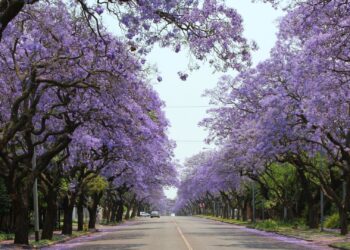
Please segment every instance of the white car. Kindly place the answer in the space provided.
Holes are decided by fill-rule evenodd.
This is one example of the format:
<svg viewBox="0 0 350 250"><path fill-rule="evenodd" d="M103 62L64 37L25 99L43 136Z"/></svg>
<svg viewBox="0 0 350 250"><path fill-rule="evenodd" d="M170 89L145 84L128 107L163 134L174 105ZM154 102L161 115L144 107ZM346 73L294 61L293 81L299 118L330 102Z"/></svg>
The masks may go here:
<svg viewBox="0 0 350 250"><path fill-rule="evenodd" d="M140 217L150 217L150 214L146 212L140 212Z"/></svg>
<svg viewBox="0 0 350 250"><path fill-rule="evenodd" d="M171 213L170 217L171 216L174 217L175 215L175 213Z"/></svg>
<svg viewBox="0 0 350 250"><path fill-rule="evenodd" d="M158 211L152 211L150 216L151 218L155 217L160 218L160 215Z"/></svg>

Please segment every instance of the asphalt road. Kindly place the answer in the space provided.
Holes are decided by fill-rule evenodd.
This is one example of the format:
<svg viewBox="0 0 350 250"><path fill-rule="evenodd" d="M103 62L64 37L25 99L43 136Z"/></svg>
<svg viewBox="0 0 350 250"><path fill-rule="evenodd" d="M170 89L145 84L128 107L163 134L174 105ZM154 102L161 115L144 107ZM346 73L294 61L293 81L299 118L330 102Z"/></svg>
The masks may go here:
<svg viewBox="0 0 350 250"><path fill-rule="evenodd" d="M156 218L143 218L131 223L113 228L113 230L103 232L91 237L85 237L67 242L50 248L51 249L79 249L90 250L94 249L147 250L205 250L228 249L240 250L289 249L305 250L306 249L329 249L315 246L308 242L292 239L241 227L194 217L161 217L160 219Z"/></svg>

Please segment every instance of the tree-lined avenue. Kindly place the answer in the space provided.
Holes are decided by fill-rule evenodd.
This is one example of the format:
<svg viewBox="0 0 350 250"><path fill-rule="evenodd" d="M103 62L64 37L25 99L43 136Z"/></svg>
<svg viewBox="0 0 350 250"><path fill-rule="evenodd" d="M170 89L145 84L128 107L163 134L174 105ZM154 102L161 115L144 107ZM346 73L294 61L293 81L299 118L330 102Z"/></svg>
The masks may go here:
<svg viewBox="0 0 350 250"><path fill-rule="evenodd" d="M74 240L46 249L83 249L87 250L100 249L134 250L192 250L219 250L223 249L246 250L261 250L268 249L291 250L295 249L302 250L320 249L325 250L329 248L308 242L261 232L223 223L195 217L174 217L164 216L160 218L144 218L117 227L115 231L103 234L92 239L87 238L83 240Z"/></svg>

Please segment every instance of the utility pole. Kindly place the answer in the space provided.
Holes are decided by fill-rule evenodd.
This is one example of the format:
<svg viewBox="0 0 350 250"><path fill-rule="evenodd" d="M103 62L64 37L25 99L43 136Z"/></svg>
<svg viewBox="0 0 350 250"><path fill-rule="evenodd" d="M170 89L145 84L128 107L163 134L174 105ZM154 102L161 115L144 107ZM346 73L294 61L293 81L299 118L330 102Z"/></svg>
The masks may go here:
<svg viewBox="0 0 350 250"><path fill-rule="evenodd" d="M287 221L287 208L286 204L287 200L287 185L284 189L284 206L283 217L284 221ZM284 175L284 182L286 186L287 183L287 179L288 177L286 173Z"/></svg>
<svg viewBox="0 0 350 250"><path fill-rule="evenodd" d="M342 183L342 201L345 206L346 200L346 194L347 196L346 192L347 192L346 188L347 184L346 182L346 178L345 174L346 174L344 170L343 169L343 173L344 179Z"/></svg>
<svg viewBox="0 0 350 250"><path fill-rule="evenodd" d="M287 208L288 207L284 206L284 217L283 215L284 221L287 221Z"/></svg>
<svg viewBox="0 0 350 250"><path fill-rule="evenodd" d="M34 225L35 237L35 241L39 241L39 220L38 201L38 188L37 179L36 176L34 180L33 191L33 196L34 214ZM33 150L32 163L32 168L34 172L36 168L36 153L35 146ZM32 135L32 141L34 144L34 135Z"/></svg>
<svg viewBox="0 0 350 250"><path fill-rule="evenodd" d="M321 213L320 222L321 232L324 231L324 223L323 225L324 221L324 194L321 188L320 197L320 208L321 212L320 215Z"/></svg>
<svg viewBox="0 0 350 250"><path fill-rule="evenodd" d="M252 211L253 209L252 214L252 222L254 223L256 222L255 213L255 184L253 181L252 188Z"/></svg>

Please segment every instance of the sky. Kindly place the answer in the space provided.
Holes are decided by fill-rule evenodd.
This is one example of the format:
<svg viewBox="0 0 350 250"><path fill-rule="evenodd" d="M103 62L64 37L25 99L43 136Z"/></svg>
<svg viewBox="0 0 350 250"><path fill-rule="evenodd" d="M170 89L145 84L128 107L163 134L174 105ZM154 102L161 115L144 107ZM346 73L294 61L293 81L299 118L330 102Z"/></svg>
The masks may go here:
<svg viewBox="0 0 350 250"><path fill-rule="evenodd" d="M198 122L206 116L206 111L208 108L209 99L202 96L203 92L207 89L214 88L218 80L222 73L217 74L213 74L212 69L205 65L199 70L191 73L187 81L183 81L178 78L177 72L186 68L189 60L186 52L176 54L169 49L155 48L148 57L149 62L157 64L158 70L164 81L153 85L159 94L161 99L165 101L166 105L164 110L171 125L169 132L170 138L176 141L175 158L183 163L185 159L197 153L204 148L210 148L203 141L206 137L207 133L204 129L198 126ZM277 19L283 12L274 10L269 4L257 3L252 3L248 0L234 0L234 5L242 16L244 21L245 35L248 39L253 39L259 44L259 50L253 53L254 64L267 58L270 50L273 46L276 39L277 25ZM235 74L231 71L230 74Z"/></svg>
<svg viewBox="0 0 350 250"><path fill-rule="evenodd" d="M222 73L213 74L213 70L207 65L202 65L200 69L191 73L187 81L181 81L176 73L186 69L189 61L189 58L186 52L176 53L168 49L160 48L155 48L147 57L148 63L157 66L159 73L163 78L163 82L157 83L155 75L154 80L154 87L166 105L164 109L167 118L170 122L169 135L170 139L176 141L177 146L175 150L175 159L181 164L189 157L203 150L214 147L204 143L207 133L204 129L198 126L199 121L206 117L206 111L209 107L209 99L202 96L203 92L207 89L211 89L215 87L218 80ZM270 4L258 3L253 3L248 0L232 0L227 3L236 8L243 18L244 34L247 39L256 41L259 47L258 51L252 53L254 65L263 60L269 57L270 50L274 45L276 38L278 18L283 16L283 11L272 8ZM171 188L164 191L167 197L173 199L176 195L176 188ZM113 25L111 20L106 20L110 27ZM233 71L228 74L235 74Z"/></svg>
<svg viewBox="0 0 350 250"><path fill-rule="evenodd" d="M207 133L204 129L197 125L206 115L206 110L208 109L209 98L201 96L206 89L211 89L215 87L218 79L223 73L213 74L211 69L206 65L202 66L200 70L192 72L187 81L181 81L177 76L177 72L186 68L189 58L185 52L176 54L168 49L155 48L148 57L149 62L157 64L159 72L163 79L163 82L153 85L159 94L161 99L165 101L166 105L164 109L166 116L170 122L169 137L176 141L175 157L181 164L189 157L203 150L214 147L204 143ZM280 10L276 10L268 4L260 3L253 3L247 0L230 1L242 16L244 21L245 37L251 40L255 40L259 46L259 50L253 53L253 61L254 65L263 60L269 57L269 53L276 40L278 20L284 13ZM173 199L176 195L176 188L165 189L166 197ZM233 71L228 74L235 74Z"/></svg>

